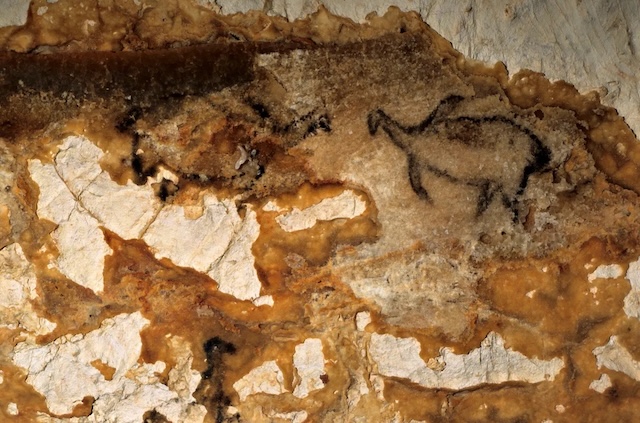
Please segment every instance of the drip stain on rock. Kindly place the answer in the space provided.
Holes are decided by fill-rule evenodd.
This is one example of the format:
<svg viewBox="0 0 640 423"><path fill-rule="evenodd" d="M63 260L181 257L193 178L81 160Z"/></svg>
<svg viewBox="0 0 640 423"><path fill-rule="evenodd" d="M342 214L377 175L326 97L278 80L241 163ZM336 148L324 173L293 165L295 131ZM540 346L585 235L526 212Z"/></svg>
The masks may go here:
<svg viewBox="0 0 640 423"><path fill-rule="evenodd" d="M223 386L223 382L225 378L225 356L236 354L236 348L232 343L228 342L217 336L216 336L204 342L203 349L206 355L207 368L202 374L202 381L196 391L196 396L199 397L214 418L216 423L222 423L227 422L226 412L227 408L231 403L230 397L224 392Z"/></svg>

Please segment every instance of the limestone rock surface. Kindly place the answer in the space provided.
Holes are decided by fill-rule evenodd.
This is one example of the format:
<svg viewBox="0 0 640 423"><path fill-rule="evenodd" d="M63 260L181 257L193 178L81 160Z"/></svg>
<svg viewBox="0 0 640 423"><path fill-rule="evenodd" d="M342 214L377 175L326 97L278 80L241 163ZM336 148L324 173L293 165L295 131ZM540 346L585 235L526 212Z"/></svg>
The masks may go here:
<svg viewBox="0 0 640 423"><path fill-rule="evenodd" d="M390 1L359 3L328 1L251 1L99 2L83 10L70 2L34 0L22 20L0 29L0 316L0 420L35 422L328 422L633 421L640 412L640 197L640 148L633 132L637 124L637 79L633 76L638 8L601 2L402 2L389 10ZM504 60L507 65L485 65L471 59ZM602 96L585 93L588 88L600 89ZM533 17L545 22L531 28Z"/></svg>

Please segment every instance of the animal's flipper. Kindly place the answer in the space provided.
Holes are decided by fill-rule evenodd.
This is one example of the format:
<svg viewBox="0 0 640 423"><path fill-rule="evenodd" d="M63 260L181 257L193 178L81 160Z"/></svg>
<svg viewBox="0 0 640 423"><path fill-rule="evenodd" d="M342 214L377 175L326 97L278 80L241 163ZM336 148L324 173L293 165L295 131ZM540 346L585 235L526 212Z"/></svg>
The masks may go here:
<svg viewBox="0 0 640 423"><path fill-rule="evenodd" d="M412 155L408 155L408 169L410 181L413 191L423 200L432 203L432 199L426 189L422 186L421 175L420 169L416 160Z"/></svg>
<svg viewBox="0 0 640 423"><path fill-rule="evenodd" d="M483 180L478 186L479 192L478 201L477 199L476 217L478 217L484 213L488 208L493 200L496 193L502 190L500 185L488 180Z"/></svg>

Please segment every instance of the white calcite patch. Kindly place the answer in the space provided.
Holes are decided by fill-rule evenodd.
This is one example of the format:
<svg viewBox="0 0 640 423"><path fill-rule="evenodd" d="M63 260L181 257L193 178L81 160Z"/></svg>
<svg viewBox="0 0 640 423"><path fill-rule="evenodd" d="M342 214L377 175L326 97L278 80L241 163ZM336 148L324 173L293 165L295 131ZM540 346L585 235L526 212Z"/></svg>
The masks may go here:
<svg viewBox="0 0 640 423"><path fill-rule="evenodd" d="M594 349L593 353L596 358L596 363L599 368L605 367L611 370L621 372L634 379L635 380L640 381L640 362L634 360L630 352L623 346L619 343L616 336L611 336L607 344Z"/></svg>
<svg viewBox="0 0 640 423"><path fill-rule="evenodd" d="M362 311L364 312L358 312L355 317L356 329L359 331L364 331L367 325L372 321L370 312L366 312Z"/></svg>
<svg viewBox="0 0 640 423"><path fill-rule="evenodd" d="M590 383L589 388L596 391L596 392L603 393L610 387L612 386L612 383L610 377L606 374L602 374L599 379L595 380L594 380Z"/></svg>
<svg viewBox="0 0 640 423"><path fill-rule="evenodd" d="M623 309L627 316L640 319L640 258L634 262L630 263L626 274L626 278L629 282L631 286L631 290L624 299L624 305Z"/></svg>
<svg viewBox="0 0 640 423"><path fill-rule="evenodd" d="M352 190L347 190L337 196L324 199L318 203L302 210L294 208L289 212L275 218L283 230L290 232L298 231L311 228L319 221L328 221L338 219L349 219L361 215L366 209L366 203L356 194Z"/></svg>
<svg viewBox="0 0 640 423"><path fill-rule="evenodd" d="M268 201L262 208L263 211L270 212L281 212L287 210L279 206L273 201Z"/></svg>
<svg viewBox="0 0 640 423"><path fill-rule="evenodd" d="M253 369L247 374L233 384L233 388L237 391L241 401L244 401L248 396L260 393L275 395L281 394L287 391L284 385L284 376L281 370L275 361L268 361Z"/></svg>
<svg viewBox="0 0 640 423"><path fill-rule="evenodd" d="M0 250L0 291L4 294L0 296L0 307L7 308L19 307L25 304L29 298L35 298L35 275L32 267L25 257L19 244L12 244Z"/></svg>
<svg viewBox="0 0 640 423"><path fill-rule="evenodd" d="M617 264L612 264L610 265L601 265L596 268L594 272L590 273L588 276L588 281L591 282L595 281L597 279L614 279L620 277L624 274L623 268Z"/></svg>
<svg viewBox="0 0 640 423"><path fill-rule="evenodd" d="M155 216L161 206L160 201L156 198L150 185L138 186L130 181L125 185L120 185L113 181L108 174L101 169L99 162L103 156L103 152L86 138L78 136L72 136L65 139L55 159L55 168L79 204L90 213L104 226L125 239L139 238L146 227Z"/></svg>
<svg viewBox="0 0 640 423"><path fill-rule="evenodd" d="M236 229L235 233L223 254L214 261L208 273L218 283L220 291L231 295L242 300L256 299L260 296L261 284L255 266L255 258L252 251L252 246L259 236L260 228L255 212L248 207L244 218ZM265 297L264 301L258 304L269 304L269 298Z"/></svg>
<svg viewBox="0 0 640 423"><path fill-rule="evenodd" d="M143 239L151 248L157 258L167 258L177 265L185 267L190 267L201 272L209 272L216 260L222 257L242 222L232 201L228 200L219 201L214 195L205 195L203 199L203 213L198 218L192 219L186 215L187 210L183 207L178 205L169 205L164 207L147 230Z"/></svg>
<svg viewBox="0 0 640 423"><path fill-rule="evenodd" d="M520 353L504 347L504 340L497 334L491 331L478 347L467 354L455 354L450 348L441 348L439 356L434 359L437 365L428 366L420 356L421 344L414 338L398 338L388 334L372 334L369 349L369 354L378 367L379 374L390 377L404 378L427 388L433 388L459 390L484 384L497 384L509 381L536 383L544 381L553 381L564 365L563 360L559 358L548 360L531 359Z"/></svg>
<svg viewBox="0 0 640 423"><path fill-rule="evenodd" d="M67 335L48 344L40 346L21 343L16 346L13 358L13 363L28 370L27 383L31 384L40 393L45 396L47 405L51 412L57 414L67 414L88 395L98 398L102 392L113 390L111 385L122 383L125 373L133 368L139 357L142 344L139 331L149 323L139 313L128 315L120 315L104 321L100 328L85 335ZM91 364L95 360L99 360L103 363L114 368L115 372L112 381L107 381L101 373ZM63 380L59 375L66 375Z"/></svg>
<svg viewBox="0 0 640 423"><path fill-rule="evenodd" d="M294 380L294 388L293 395L299 398L304 398L308 396L310 392L324 387L324 383L320 377L325 374L325 361L322 347L322 343L320 339L311 338L296 346L293 358L293 364L295 369Z"/></svg>
<svg viewBox="0 0 640 423"><path fill-rule="evenodd" d="M239 215L233 200L220 200L208 193L203 199L204 209L202 215L194 219L187 217L185 208L174 205L164 207L145 233L143 239L150 247L157 258L167 258L179 266L191 267L212 277L219 285L219 290L243 300L255 299L260 296L261 285L254 264L255 260L251 248L258 236L260 228L254 210L248 209L243 220Z"/></svg>
<svg viewBox="0 0 640 423"><path fill-rule="evenodd" d="M171 390L176 392L181 399L190 403L195 403L195 399L192 394L198 386L202 378L200 372L192 369L193 355L190 345L182 338L178 336L172 336L169 341L175 362L174 366L169 372L167 385ZM206 409L202 406L201 412L206 414Z"/></svg>
<svg viewBox="0 0 640 423"><path fill-rule="evenodd" d="M102 172L99 162L103 155L103 151L86 138L81 136L68 136L59 147L59 151L55 157L55 168L61 179L63 180L74 197L78 198L85 188L95 180Z"/></svg>
<svg viewBox="0 0 640 423"><path fill-rule="evenodd" d="M274 300L272 296L270 295L264 295L266 296L261 296L257 298L252 301L254 305L258 307L263 306L273 306L274 304Z"/></svg>
<svg viewBox="0 0 640 423"><path fill-rule="evenodd" d="M54 166L50 164L42 164L40 160L30 160L28 166L31 178L35 181L39 188L39 194L37 206L37 214L39 218L46 219L58 224L67 220L75 207L76 201L66 185L59 175Z"/></svg>
<svg viewBox="0 0 640 423"><path fill-rule="evenodd" d="M146 185L138 186L129 181L124 185L116 184L99 166L104 153L86 138L79 136L70 136L64 140L53 164L43 164L38 160L29 161L30 175L40 188L37 214L41 218L50 220L58 225L52 235L60 252L55 264L61 272L75 282L100 293L103 289L104 256L113 253L106 243L101 227L111 230L124 239L143 239L157 258L168 258L179 266L190 267L207 274L218 282L220 291L244 300L256 299L260 296L261 284L258 277L251 248L260 233L255 211L248 209L242 219L233 200L219 200L211 194L204 194L202 215L190 219L190 210L178 205L163 206L155 195L151 184L164 178L177 182L176 176L162 168L155 179L150 179ZM266 297L260 304L270 304Z"/></svg>
<svg viewBox="0 0 640 423"><path fill-rule="evenodd" d="M284 421L294 423L301 423L307 420L309 414L304 409L299 411L283 412L270 412L268 415L270 418Z"/></svg>
<svg viewBox="0 0 640 423"><path fill-rule="evenodd" d="M30 176L38 185L40 191L37 208L38 217L50 220L59 226L51 233L60 253L55 263L59 270L73 281L96 292L102 291L104 284L103 274L104 266L104 256L113 252L105 242L101 226L113 231L120 236L127 239L137 237L155 215L160 206L150 186L138 187L130 182L125 186L121 186L111 180L106 172L100 168L99 161L103 155L102 151L87 139L78 135L65 138L55 158L54 164L44 164L37 160L29 161Z"/></svg>
<svg viewBox="0 0 640 423"><path fill-rule="evenodd" d="M369 394L370 391L366 381L362 373L357 373L352 376L351 382L347 391L346 396L348 407L350 409L355 408L358 404L363 396Z"/></svg>
<svg viewBox="0 0 640 423"><path fill-rule="evenodd" d="M87 396L95 398L90 416L72 420L78 422L110 421L126 423L140 422L145 412L154 408L172 421L202 422L207 410L196 404L191 395L197 386L188 355L178 355L177 366L169 372L169 386L160 383L158 375L167 367L162 361L152 364L138 362L142 345L140 330L150 323L138 312L132 314L122 314L102 322L100 328L85 335L67 335L45 345L36 345L21 343L16 346L12 363L27 370L27 383L44 396L49 411L54 414L67 414ZM115 369L112 379L108 381L92 363L97 361Z"/></svg>
<svg viewBox="0 0 640 423"><path fill-rule="evenodd" d="M375 374L370 374L369 380L378 400L381 401L385 401L384 391L385 385L385 381L383 377Z"/></svg>
<svg viewBox="0 0 640 423"><path fill-rule="evenodd" d="M56 324L38 316L32 306L30 301L37 298L36 285L36 277L33 265L27 260L19 244L11 244L0 250L0 327L7 327L11 329L18 329L37 335L42 335L55 330Z"/></svg>
<svg viewBox="0 0 640 423"><path fill-rule="evenodd" d="M0 13L0 28L10 26L18 26L25 25L29 14L30 0L12 0L2 2L2 13Z"/></svg>
<svg viewBox="0 0 640 423"><path fill-rule="evenodd" d="M58 227L54 230L52 237L56 243L60 253L57 259L57 266L59 270L73 281L97 293L102 291L104 287L104 257L112 253L112 249L108 245L104 239L104 235L97 220L82 208L74 208L67 220L60 222Z"/></svg>
<svg viewBox="0 0 640 423"><path fill-rule="evenodd" d="M12 402L10 402L7 406L7 414L14 416L16 416L19 414L19 410L17 404Z"/></svg>
<svg viewBox="0 0 640 423"><path fill-rule="evenodd" d="M139 186L128 180L126 185L122 186L112 181L107 173L103 172L80 194L80 202L88 210L106 227L125 239L135 239L140 237L147 226L155 216L161 207L161 205L150 186Z"/></svg>

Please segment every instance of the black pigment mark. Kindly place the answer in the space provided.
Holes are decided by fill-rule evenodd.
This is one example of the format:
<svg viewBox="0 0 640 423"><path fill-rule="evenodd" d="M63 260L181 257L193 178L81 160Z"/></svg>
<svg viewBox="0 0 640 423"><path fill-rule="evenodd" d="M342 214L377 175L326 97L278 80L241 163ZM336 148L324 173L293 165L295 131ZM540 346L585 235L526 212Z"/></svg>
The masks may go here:
<svg viewBox="0 0 640 423"><path fill-rule="evenodd" d="M158 191L158 196L164 203L169 196L169 191L166 184L165 183L161 183L161 184ZM163 179L163 182L167 181L165 180L167 179Z"/></svg>
<svg viewBox="0 0 640 423"><path fill-rule="evenodd" d="M381 109L369 113L367 123L370 134L375 135L380 127L407 156L410 183L414 192L422 199L428 202L433 202L427 190L422 183L422 176L427 172L457 184L475 187L478 191L476 206L476 217L485 212L497 196L503 205L513 212L515 219L519 218L517 198L525 191L530 176L546 169L551 160L551 152L534 132L511 118L498 115L486 117L458 116L451 117L451 112L464 98L457 96L451 96L444 99L423 121L416 125L404 125L393 119ZM476 166L479 170L474 174L472 170L474 157L496 150L501 146L513 154L511 168L498 160L491 167ZM517 140L507 136L488 139L481 135L483 125L497 125L509 127L526 136L526 145L517 146ZM429 144L435 135L444 135L449 146L457 143L464 149L466 158L452 157L436 159L440 146ZM451 165L452 159L456 160L455 165Z"/></svg>
<svg viewBox="0 0 640 423"><path fill-rule="evenodd" d="M169 420L162 414L157 411L158 410L152 409L154 410L147 411L143 416L143 423L169 423Z"/></svg>
<svg viewBox="0 0 640 423"><path fill-rule="evenodd" d="M292 135L296 138L300 139L309 137L317 134L319 130L328 133L332 131L330 116L326 113L322 113L316 110L315 110L300 116L299 116L285 123L279 122L273 122L271 129L272 132L284 135Z"/></svg>
<svg viewBox="0 0 640 423"><path fill-rule="evenodd" d="M412 188L417 195L422 199L430 203L432 203L431 197L427 191L422 185L420 175L420 168L415 157L412 155L408 155L408 166L410 181ZM433 169L434 172L437 173L438 169Z"/></svg>
<svg viewBox="0 0 640 423"><path fill-rule="evenodd" d="M142 115L142 110L139 106L134 106L129 109L118 121L116 124L116 129L120 132L125 132L134 126L136 122Z"/></svg>
<svg viewBox="0 0 640 423"><path fill-rule="evenodd" d="M139 142L139 138L136 134L132 142L131 153L131 163L132 169L135 173L139 180L144 177L143 162L142 157L138 154Z"/></svg>
<svg viewBox="0 0 640 423"><path fill-rule="evenodd" d="M317 135L318 130L322 130L327 133L331 131L331 122L329 116L324 114L313 120L308 124L305 137L312 135Z"/></svg>
<svg viewBox="0 0 640 423"><path fill-rule="evenodd" d="M155 193L160 200L164 202L169 198L173 196L178 192L179 188L173 181L163 178L159 183L153 184L154 190Z"/></svg>
<svg viewBox="0 0 640 423"><path fill-rule="evenodd" d="M261 103L257 102L254 102L250 104L250 105L255 112L263 119L267 119L271 117L271 114L265 105Z"/></svg>
<svg viewBox="0 0 640 423"><path fill-rule="evenodd" d="M134 133L133 139L131 145L131 153L130 158L131 166L135 176L135 180L132 181L138 185L142 185L147 182L147 178L156 174L157 170L155 164L151 164L145 163L144 157L139 152L140 139L138 134Z"/></svg>
<svg viewBox="0 0 640 423"><path fill-rule="evenodd" d="M143 163L142 158L138 155L133 153L131 163L132 163L132 167L139 181L140 180L144 178Z"/></svg>
<svg viewBox="0 0 640 423"><path fill-rule="evenodd" d="M198 388L199 393L204 399L205 405L209 411L214 417L216 423L223 423L225 420L225 410L231 403L230 399L224 392L223 385L225 365L224 360L225 355L233 355L236 351L236 347L231 343L227 342L217 336L208 340L202 345L206 355L207 368L202 374L202 380Z"/></svg>

